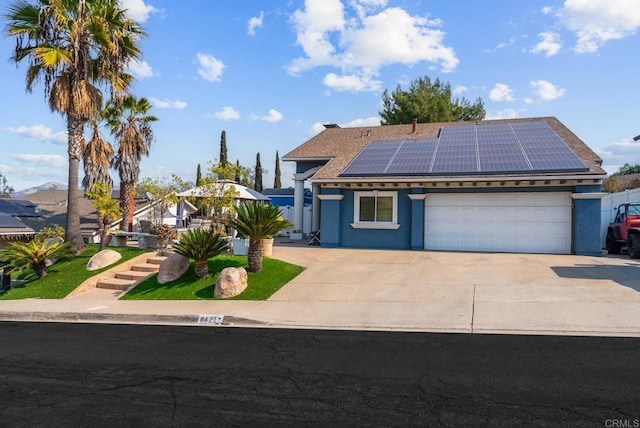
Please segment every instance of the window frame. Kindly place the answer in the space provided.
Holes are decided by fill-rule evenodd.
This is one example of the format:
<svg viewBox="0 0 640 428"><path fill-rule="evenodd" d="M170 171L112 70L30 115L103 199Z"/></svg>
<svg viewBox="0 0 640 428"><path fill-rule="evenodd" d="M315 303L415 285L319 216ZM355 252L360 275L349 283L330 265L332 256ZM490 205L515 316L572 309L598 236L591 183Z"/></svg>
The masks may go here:
<svg viewBox="0 0 640 428"><path fill-rule="evenodd" d="M398 191L382 191L374 190L372 191L354 191L354 222L350 224L352 228L361 229L397 229L401 226L398 223ZM384 197L392 197L392 221L360 221L360 200L365 197L374 197L377 208L377 198Z"/></svg>

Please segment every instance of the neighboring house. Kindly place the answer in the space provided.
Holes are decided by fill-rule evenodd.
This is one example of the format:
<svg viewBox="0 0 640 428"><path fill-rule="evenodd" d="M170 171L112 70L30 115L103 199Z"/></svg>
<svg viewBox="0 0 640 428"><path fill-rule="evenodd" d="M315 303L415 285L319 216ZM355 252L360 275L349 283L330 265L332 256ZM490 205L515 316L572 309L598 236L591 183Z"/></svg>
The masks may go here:
<svg viewBox="0 0 640 428"><path fill-rule="evenodd" d="M287 220L293 223L294 221L295 204L294 195L294 188L291 187L287 188L274 188L264 189L262 193L270 198L269 203L280 207L282 217ZM303 226L300 230L306 234L310 234L312 232L311 228L312 212L312 203L313 197L310 189L306 188L305 187L303 195L304 212L303 219ZM280 235L287 235L296 228L292 228L281 232Z"/></svg>
<svg viewBox="0 0 640 428"><path fill-rule="evenodd" d="M589 147L553 116L540 118L494 120L479 122L434 123L350 128L327 125L325 130L285 155L282 160L296 162L295 195L302 198L305 179L311 181L314 198L312 230L320 230L320 244L329 247L344 247L431 250L577 254L601 255L600 223L601 185L607 173L601 168L602 161ZM303 213L297 210L294 219L296 228L302 228Z"/></svg>
<svg viewBox="0 0 640 428"><path fill-rule="evenodd" d="M133 214L133 227L135 232L144 232L140 222L143 220L165 224L176 227L177 221L179 206L174 203L169 203L166 209L162 210L157 208L161 201L153 201L144 204L136 209ZM182 212L180 216L182 220L182 225L186 225L187 218L196 213L197 209L194 205L184 199L184 204ZM111 224L110 227L113 231L119 229L122 217Z"/></svg>
<svg viewBox="0 0 640 428"><path fill-rule="evenodd" d="M36 205L26 200L20 200L5 198L0 198L0 248L6 247L8 243L15 241L28 241L35 235L35 231L16 217L25 217L30 218L39 216Z"/></svg>

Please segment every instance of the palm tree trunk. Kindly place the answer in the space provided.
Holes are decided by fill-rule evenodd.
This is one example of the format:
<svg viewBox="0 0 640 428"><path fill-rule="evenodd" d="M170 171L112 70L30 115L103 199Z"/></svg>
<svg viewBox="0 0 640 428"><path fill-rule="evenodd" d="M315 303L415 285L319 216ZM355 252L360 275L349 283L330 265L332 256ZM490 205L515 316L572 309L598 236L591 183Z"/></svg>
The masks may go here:
<svg viewBox="0 0 640 428"><path fill-rule="evenodd" d="M133 227L132 223L133 221L134 201L135 191L133 183L125 182L121 182L120 188L121 206L123 214L123 219L121 223L121 230L132 232L133 231Z"/></svg>
<svg viewBox="0 0 640 428"><path fill-rule="evenodd" d="M46 263L44 260L33 264L32 268L33 268L34 273L39 277L37 278L41 278L47 274L47 270Z"/></svg>
<svg viewBox="0 0 640 428"><path fill-rule="evenodd" d="M203 278L209 276L208 264L208 260L206 259L204 260L196 260L194 264L195 273L198 278Z"/></svg>
<svg viewBox="0 0 640 428"><path fill-rule="evenodd" d="M79 194L78 175L82 149L83 127L83 123L80 119L67 116L67 126L69 135L68 152L69 163L68 168L67 214L66 218L65 241L70 242L77 253L81 252L85 246L81 233L79 207Z"/></svg>
<svg viewBox="0 0 640 428"><path fill-rule="evenodd" d="M263 248L262 243L262 238L255 238L251 237L249 243L248 256L249 272L256 273L261 271L262 265Z"/></svg>

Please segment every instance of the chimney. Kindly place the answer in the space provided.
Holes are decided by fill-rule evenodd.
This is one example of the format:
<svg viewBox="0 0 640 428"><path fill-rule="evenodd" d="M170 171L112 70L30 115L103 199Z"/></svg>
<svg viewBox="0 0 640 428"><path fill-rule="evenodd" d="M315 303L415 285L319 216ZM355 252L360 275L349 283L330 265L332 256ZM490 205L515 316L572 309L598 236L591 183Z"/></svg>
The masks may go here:
<svg viewBox="0 0 640 428"><path fill-rule="evenodd" d="M417 118L414 118L412 122L412 133L416 133L417 122Z"/></svg>

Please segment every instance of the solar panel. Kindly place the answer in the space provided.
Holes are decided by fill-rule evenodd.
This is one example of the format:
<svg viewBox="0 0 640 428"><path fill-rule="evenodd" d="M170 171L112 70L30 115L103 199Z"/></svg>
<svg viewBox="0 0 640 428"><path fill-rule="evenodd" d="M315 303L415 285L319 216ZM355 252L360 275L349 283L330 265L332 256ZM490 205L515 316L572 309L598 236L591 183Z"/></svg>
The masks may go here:
<svg viewBox="0 0 640 428"><path fill-rule="evenodd" d="M531 121L529 122L515 122L443 126L437 139L415 139L384 141L372 141L360 152L340 175L411 175L517 173L561 171L566 172L588 171L587 167L545 121Z"/></svg>
<svg viewBox="0 0 640 428"><path fill-rule="evenodd" d="M373 175L384 174L386 169L399 147L403 140L393 140L389 141L371 141L360 153L343 171L342 175Z"/></svg>
<svg viewBox="0 0 640 428"><path fill-rule="evenodd" d="M11 216L7 215L0 215L0 228L26 228L27 226L23 223L17 219Z"/></svg>
<svg viewBox="0 0 640 428"><path fill-rule="evenodd" d="M10 215L25 217L37 217L41 215L36 212L36 205L28 201L11 199L0 198L0 213Z"/></svg>
<svg viewBox="0 0 640 428"><path fill-rule="evenodd" d="M402 144L386 170L386 174L428 174L429 172L437 142L437 139L420 139L418 140L405 140Z"/></svg>

